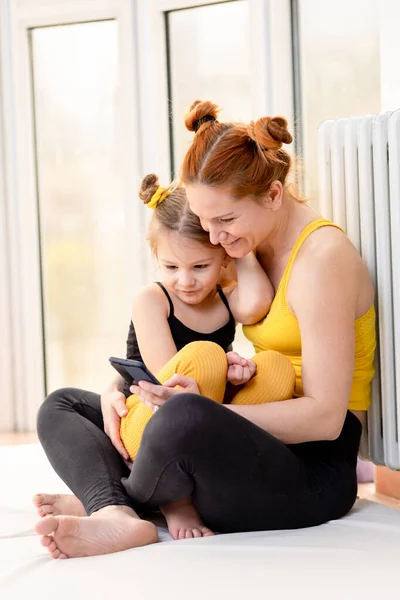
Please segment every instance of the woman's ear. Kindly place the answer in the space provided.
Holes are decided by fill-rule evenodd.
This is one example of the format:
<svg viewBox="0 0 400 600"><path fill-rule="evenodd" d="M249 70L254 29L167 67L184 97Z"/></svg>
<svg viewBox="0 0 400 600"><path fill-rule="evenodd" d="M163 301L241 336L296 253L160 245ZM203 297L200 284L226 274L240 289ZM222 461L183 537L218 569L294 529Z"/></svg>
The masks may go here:
<svg viewBox="0 0 400 600"><path fill-rule="evenodd" d="M280 181L276 180L271 185L265 197L265 205L267 209L273 210L277 210L281 207L282 203L283 195L283 187Z"/></svg>

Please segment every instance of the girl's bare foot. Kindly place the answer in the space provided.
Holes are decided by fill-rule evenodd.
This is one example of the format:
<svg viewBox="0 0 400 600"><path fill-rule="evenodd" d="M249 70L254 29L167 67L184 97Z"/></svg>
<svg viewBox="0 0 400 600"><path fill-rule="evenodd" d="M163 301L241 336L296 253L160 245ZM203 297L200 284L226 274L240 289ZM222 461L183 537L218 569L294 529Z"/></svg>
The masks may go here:
<svg viewBox="0 0 400 600"><path fill-rule="evenodd" d="M36 533L42 536L41 543L48 551L53 558L70 558L101 555L158 542L158 534L156 526L147 521L141 520L131 508L123 506L110 506L93 513L90 517L60 516L46 516L38 522L35 528Z"/></svg>
<svg viewBox="0 0 400 600"><path fill-rule="evenodd" d="M190 498L168 504L161 509L167 521L169 531L174 540L196 538L210 536L215 534L203 524L199 514L193 505Z"/></svg>
<svg viewBox="0 0 400 600"><path fill-rule="evenodd" d="M71 494L36 494L33 498L33 503L37 510L38 516L43 517L49 515L56 516L61 515L80 516L78 517L88 516L82 504L77 497Z"/></svg>

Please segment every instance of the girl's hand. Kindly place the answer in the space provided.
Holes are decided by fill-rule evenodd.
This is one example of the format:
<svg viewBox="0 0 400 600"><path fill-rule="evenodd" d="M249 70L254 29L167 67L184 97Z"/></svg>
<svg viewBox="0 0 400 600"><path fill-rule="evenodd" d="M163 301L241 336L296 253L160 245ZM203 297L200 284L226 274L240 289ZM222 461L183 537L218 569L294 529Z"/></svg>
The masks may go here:
<svg viewBox="0 0 400 600"><path fill-rule="evenodd" d="M104 425L104 431L109 438L116 449L125 460L129 460L129 456L120 438L120 426L121 418L127 414L126 401L124 394L117 389L108 389L101 396L101 408Z"/></svg>
<svg viewBox="0 0 400 600"><path fill-rule="evenodd" d="M252 360L241 357L235 352L231 351L226 354L228 365L227 376L227 380L234 385L241 385L246 383L253 377L256 372L256 364Z"/></svg>
<svg viewBox="0 0 400 600"><path fill-rule="evenodd" d="M189 377L180 374L176 374L162 385L153 384L146 381L140 381L138 385L134 385L130 387L131 392L137 394L142 402L151 410L155 412L172 396L179 394L186 393L200 394L198 386L195 380ZM177 388L174 386L180 386Z"/></svg>

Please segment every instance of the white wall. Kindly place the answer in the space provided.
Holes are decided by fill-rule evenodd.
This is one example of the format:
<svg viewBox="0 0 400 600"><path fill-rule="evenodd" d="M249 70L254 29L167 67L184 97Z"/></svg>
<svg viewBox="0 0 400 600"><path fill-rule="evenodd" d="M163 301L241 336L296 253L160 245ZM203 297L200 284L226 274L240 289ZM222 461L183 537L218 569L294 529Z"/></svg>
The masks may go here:
<svg viewBox="0 0 400 600"><path fill-rule="evenodd" d="M382 111L392 111L400 108L400 83L399 68L400 46L400 4L399 0L381 0L381 26L380 49L381 77L381 87Z"/></svg>

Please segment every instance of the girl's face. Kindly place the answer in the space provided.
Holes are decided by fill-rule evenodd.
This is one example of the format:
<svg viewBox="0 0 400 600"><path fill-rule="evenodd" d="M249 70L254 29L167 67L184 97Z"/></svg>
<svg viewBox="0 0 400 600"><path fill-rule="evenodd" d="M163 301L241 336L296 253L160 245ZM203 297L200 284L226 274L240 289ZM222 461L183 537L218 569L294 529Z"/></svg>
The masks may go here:
<svg viewBox="0 0 400 600"><path fill-rule="evenodd" d="M176 232L162 232L157 243L157 258L163 274L163 281L184 303L194 305L203 301L215 288L221 276L221 270L227 260L226 253L222 247L209 247L197 241L186 238Z"/></svg>
<svg viewBox="0 0 400 600"><path fill-rule="evenodd" d="M280 206L282 198L282 187L279 182L274 182L270 190L261 201L257 202L251 198L245 198L237 200L227 191L200 185L187 186L186 193L191 211L199 217L203 229L209 232L210 241L214 244L220 244L229 256L236 258L241 258L258 247L270 234L275 224L275 211Z"/></svg>

